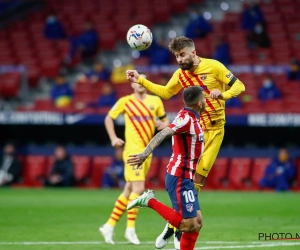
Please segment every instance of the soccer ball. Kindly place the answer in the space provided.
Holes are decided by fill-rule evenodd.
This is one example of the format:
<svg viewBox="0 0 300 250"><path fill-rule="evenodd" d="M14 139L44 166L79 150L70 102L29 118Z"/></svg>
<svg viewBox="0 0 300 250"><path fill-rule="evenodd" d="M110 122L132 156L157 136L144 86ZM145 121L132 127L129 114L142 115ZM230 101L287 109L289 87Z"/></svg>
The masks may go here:
<svg viewBox="0 0 300 250"><path fill-rule="evenodd" d="M149 28L143 25L139 24L133 26L128 30L127 35L127 41L130 47L133 49L140 51L144 50L150 47L152 40L153 39L152 34Z"/></svg>

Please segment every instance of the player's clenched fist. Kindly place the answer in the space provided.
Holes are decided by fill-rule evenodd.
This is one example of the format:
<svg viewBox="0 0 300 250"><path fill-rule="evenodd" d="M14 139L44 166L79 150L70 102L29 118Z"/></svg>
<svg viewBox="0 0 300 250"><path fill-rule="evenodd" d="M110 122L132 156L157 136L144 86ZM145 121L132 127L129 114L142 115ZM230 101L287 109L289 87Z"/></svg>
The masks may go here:
<svg viewBox="0 0 300 250"><path fill-rule="evenodd" d="M215 89L211 91L210 94L210 98L215 99L223 99L223 95L221 91L217 89Z"/></svg>
<svg viewBox="0 0 300 250"><path fill-rule="evenodd" d="M139 77L139 75L137 71L135 70L128 70L126 71L127 79L132 82L137 82Z"/></svg>
<svg viewBox="0 0 300 250"><path fill-rule="evenodd" d="M114 138L116 139L111 140L111 145L114 147L120 147L124 145L124 141L123 140L119 138Z"/></svg>

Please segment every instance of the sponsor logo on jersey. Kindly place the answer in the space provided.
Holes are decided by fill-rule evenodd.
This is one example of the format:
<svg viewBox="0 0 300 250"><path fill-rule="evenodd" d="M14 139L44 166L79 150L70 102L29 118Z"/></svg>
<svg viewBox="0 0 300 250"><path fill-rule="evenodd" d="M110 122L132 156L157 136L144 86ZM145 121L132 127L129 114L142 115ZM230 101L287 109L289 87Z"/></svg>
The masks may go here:
<svg viewBox="0 0 300 250"><path fill-rule="evenodd" d="M154 106L153 105L149 105L149 109L152 110L154 110Z"/></svg>
<svg viewBox="0 0 300 250"><path fill-rule="evenodd" d="M131 119L140 123L146 121L151 121L152 119L152 117L148 116L140 116L136 115L138 116L131 116Z"/></svg>

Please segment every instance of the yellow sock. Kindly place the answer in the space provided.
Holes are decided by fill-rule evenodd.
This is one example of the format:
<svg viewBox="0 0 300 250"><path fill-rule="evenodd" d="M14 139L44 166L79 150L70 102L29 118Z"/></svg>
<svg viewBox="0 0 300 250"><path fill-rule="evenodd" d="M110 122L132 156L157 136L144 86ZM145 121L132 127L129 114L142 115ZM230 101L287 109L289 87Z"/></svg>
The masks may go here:
<svg viewBox="0 0 300 250"><path fill-rule="evenodd" d="M195 188L198 193L202 190L200 189L204 186L202 184L194 183Z"/></svg>
<svg viewBox="0 0 300 250"><path fill-rule="evenodd" d="M128 210L127 217L127 228L135 228L135 223L138 212L138 208L136 208L138 207L134 208L129 211ZM129 197L129 202L139 197L141 195L139 195L135 193L131 193Z"/></svg>
<svg viewBox="0 0 300 250"><path fill-rule="evenodd" d="M108 224L114 227L117 223L124 213L126 209L128 202L128 200L122 193L118 198L116 202L115 201L115 205L109 219L108 218L107 224Z"/></svg>

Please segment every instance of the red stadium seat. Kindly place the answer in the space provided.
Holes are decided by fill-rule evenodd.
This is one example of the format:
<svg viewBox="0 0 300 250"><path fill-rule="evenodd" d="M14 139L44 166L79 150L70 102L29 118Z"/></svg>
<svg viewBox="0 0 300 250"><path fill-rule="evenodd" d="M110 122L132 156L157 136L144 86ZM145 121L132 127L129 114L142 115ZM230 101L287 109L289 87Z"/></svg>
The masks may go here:
<svg viewBox="0 0 300 250"><path fill-rule="evenodd" d="M105 33L105 36L101 37L100 40L100 45L99 43L100 49L106 50L110 50L114 48L116 44L116 34L112 32L108 31L104 32L102 32ZM98 31L99 34L103 34L102 33L101 31Z"/></svg>
<svg viewBox="0 0 300 250"><path fill-rule="evenodd" d="M268 15L269 14L276 14L277 10L278 9L274 6L276 5L267 4L265 5L261 5L260 7L263 13Z"/></svg>
<svg viewBox="0 0 300 250"><path fill-rule="evenodd" d="M176 13L180 13L185 12L188 5L187 2L189 1L185 0L174 0L170 1L172 2L172 11Z"/></svg>
<svg viewBox="0 0 300 250"><path fill-rule="evenodd" d="M244 108L236 107L228 107L225 109L226 115L241 115L245 114L244 110L242 109Z"/></svg>
<svg viewBox="0 0 300 250"><path fill-rule="evenodd" d="M35 100L34 106L34 110L41 111L52 111L56 110L56 108L52 100L50 99L39 99Z"/></svg>
<svg viewBox="0 0 300 250"><path fill-rule="evenodd" d="M145 66L149 65L149 58L145 57L140 57L138 58L137 58L133 60L133 65L138 66Z"/></svg>
<svg viewBox="0 0 300 250"><path fill-rule="evenodd" d="M259 182L263 176L267 167L270 162L270 158L255 158L253 162L253 166L251 176L251 189L256 190L260 189L259 188Z"/></svg>
<svg viewBox="0 0 300 250"><path fill-rule="evenodd" d="M21 77L20 74L8 74L4 75L3 79L1 79L1 86L0 95L1 95L8 98L12 98L17 96L19 91L21 81Z"/></svg>
<svg viewBox="0 0 300 250"><path fill-rule="evenodd" d="M251 158L232 158L229 171L229 188L239 190L248 188L250 186L248 181L250 181Z"/></svg>
<svg viewBox="0 0 300 250"><path fill-rule="evenodd" d="M100 107L95 110L98 114L106 115L109 111L111 108L109 107Z"/></svg>
<svg viewBox="0 0 300 250"><path fill-rule="evenodd" d="M41 77L41 72L40 67L39 67L35 65L30 65L32 66L27 66L28 72L28 83L30 87L36 87L38 85L40 77Z"/></svg>
<svg viewBox="0 0 300 250"><path fill-rule="evenodd" d="M283 100L269 100L265 102L263 106L265 111L268 113L284 113L286 110L284 106L284 104Z"/></svg>
<svg viewBox="0 0 300 250"><path fill-rule="evenodd" d="M61 62L60 59L52 57L50 58L52 59L48 58L46 60L42 62L42 67L41 67L43 75L47 77L52 78L56 77L58 75Z"/></svg>
<svg viewBox="0 0 300 250"><path fill-rule="evenodd" d="M166 100L168 101L163 101L164 107L167 113L168 112L178 112L179 109L177 109L183 105L179 106L178 107L176 100Z"/></svg>
<svg viewBox="0 0 300 250"><path fill-rule="evenodd" d="M43 186L43 182L46 175L46 157L44 156L36 156L30 155L32 156L27 156L24 163L24 184L28 186L35 187L39 187Z"/></svg>
<svg viewBox="0 0 300 250"><path fill-rule="evenodd" d="M116 85L116 88L115 88L118 98L122 97L126 95L128 95L132 93L132 87L131 89L130 84L127 83Z"/></svg>
<svg viewBox="0 0 300 250"><path fill-rule="evenodd" d="M147 175L146 180L146 188L153 189L158 188L162 188L165 186L162 186L159 180L159 172L161 171L165 171L165 169L161 169L160 158L156 157L153 157L151 164L151 166Z"/></svg>
<svg viewBox="0 0 300 250"><path fill-rule="evenodd" d="M169 20L170 16L170 6L167 1L162 2L160 1L156 1L155 0L153 8L154 7L153 11L154 11L155 20L159 22L167 22Z"/></svg>
<svg viewBox="0 0 300 250"><path fill-rule="evenodd" d="M91 178L90 187L97 188L98 188L102 186L102 182L103 174L106 168L108 168L112 162L112 157L108 156L97 156L92 159L92 167Z"/></svg>
<svg viewBox="0 0 300 250"><path fill-rule="evenodd" d="M91 167L90 157L88 156L72 156L71 158L74 165L74 173L76 184L82 186L86 186L87 184L88 178L90 173Z"/></svg>
<svg viewBox="0 0 300 250"><path fill-rule="evenodd" d="M55 161L55 157L53 156L49 156L46 163L46 176L49 176L53 167L54 161Z"/></svg>
<svg viewBox="0 0 300 250"><path fill-rule="evenodd" d="M150 12L146 10L147 11L139 12L137 13L136 20L138 20L138 23L141 23L149 28L152 28L154 22L154 18L151 12Z"/></svg>
<svg viewBox="0 0 300 250"><path fill-rule="evenodd" d="M264 111L262 103L260 101L256 100L257 101L248 102L243 104L244 107L243 108L246 113L262 113L266 112Z"/></svg>
<svg viewBox="0 0 300 250"><path fill-rule="evenodd" d="M228 188L228 183L227 179L229 162L229 158L225 158L221 157L216 159L212 168L206 180L204 185L204 189L219 189Z"/></svg>

